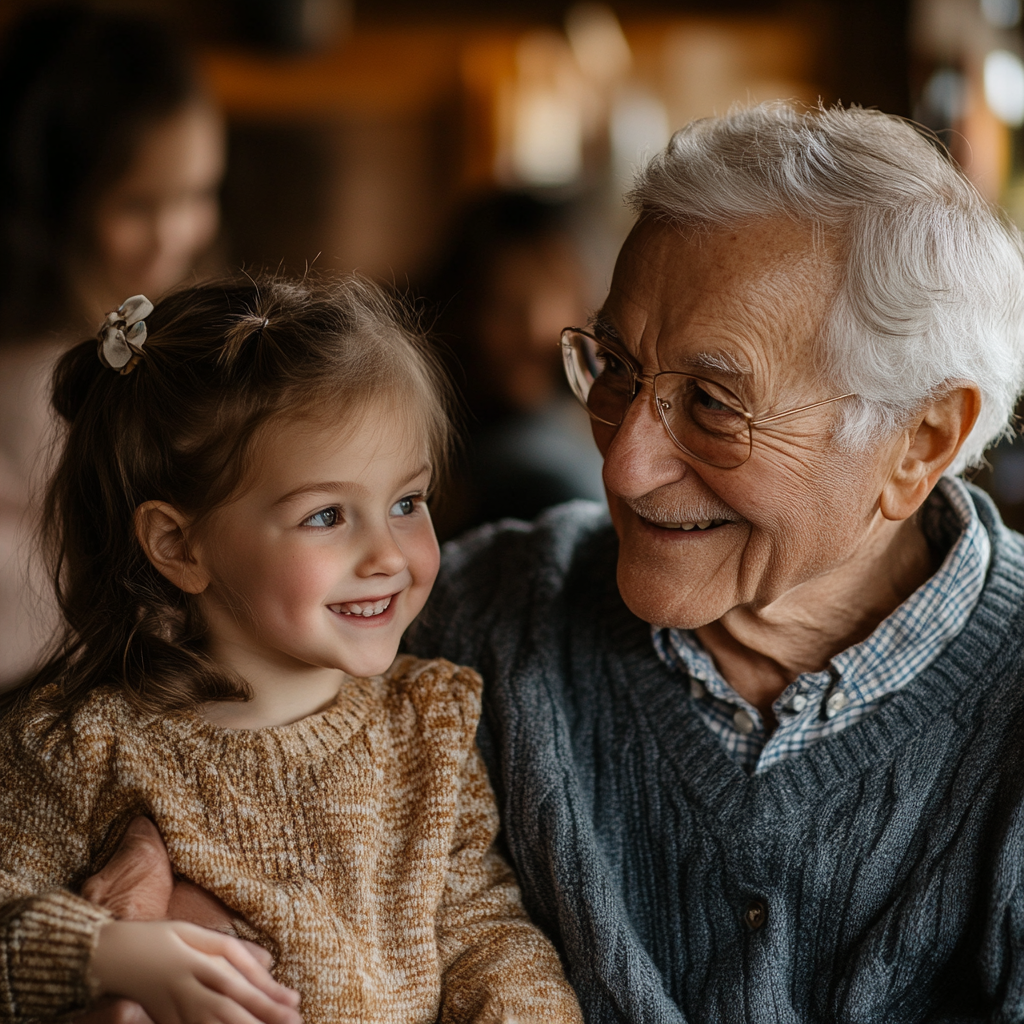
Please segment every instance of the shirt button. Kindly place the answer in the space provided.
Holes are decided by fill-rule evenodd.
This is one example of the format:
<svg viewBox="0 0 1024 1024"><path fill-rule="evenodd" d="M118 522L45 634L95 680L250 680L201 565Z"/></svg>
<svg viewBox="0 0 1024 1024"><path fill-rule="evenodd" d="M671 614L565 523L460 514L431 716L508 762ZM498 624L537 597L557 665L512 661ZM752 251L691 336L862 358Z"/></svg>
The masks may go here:
<svg viewBox="0 0 1024 1024"><path fill-rule="evenodd" d="M744 913L744 922L750 930L755 931L761 928L765 923L767 919L767 906L763 901L754 899L748 903Z"/></svg>
<svg viewBox="0 0 1024 1024"><path fill-rule="evenodd" d="M706 694L705 688L699 680L695 679L690 679L690 693L692 698L696 700L703 699Z"/></svg>
<svg viewBox="0 0 1024 1024"><path fill-rule="evenodd" d="M832 718L847 706L848 702L847 696L842 691L835 691L827 698L825 714L827 718Z"/></svg>
<svg viewBox="0 0 1024 1024"><path fill-rule="evenodd" d="M790 704L793 711L798 713L804 710L808 703L808 698L803 694L798 693L791 699Z"/></svg>
<svg viewBox="0 0 1024 1024"><path fill-rule="evenodd" d="M736 729L742 734L747 735L751 734L754 730L755 724L751 716L746 710L740 709L733 716L733 721Z"/></svg>

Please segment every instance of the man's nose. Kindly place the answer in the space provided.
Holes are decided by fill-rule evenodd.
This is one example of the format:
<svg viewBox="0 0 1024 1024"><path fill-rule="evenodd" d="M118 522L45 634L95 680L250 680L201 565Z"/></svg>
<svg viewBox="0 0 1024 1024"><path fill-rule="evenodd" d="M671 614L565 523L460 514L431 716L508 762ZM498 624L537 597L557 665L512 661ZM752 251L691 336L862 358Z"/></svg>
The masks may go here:
<svg viewBox="0 0 1024 1024"><path fill-rule="evenodd" d="M649 383L643 385L628 408L623 422L614 432L604 451L603 477L606 488L610 493L627 498L637 498L667 484L678 482L689 470L681 452L671 439L657 413L652 389Z"/></svg>

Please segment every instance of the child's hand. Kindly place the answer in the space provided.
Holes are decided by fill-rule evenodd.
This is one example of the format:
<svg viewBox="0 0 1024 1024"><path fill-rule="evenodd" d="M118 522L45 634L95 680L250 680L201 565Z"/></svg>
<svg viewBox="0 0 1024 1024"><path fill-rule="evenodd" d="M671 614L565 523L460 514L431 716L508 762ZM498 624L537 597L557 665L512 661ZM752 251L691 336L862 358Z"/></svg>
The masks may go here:
<svg viewBox="0 0 1024 1024"><path fill-rule="evenodd" d="M301 1024L298 993L277 983L240 940L184 922L154 921L146 922L114 921L102 927L89 966L103 993L123 997L139 1003L157 1024Z"/></svg>

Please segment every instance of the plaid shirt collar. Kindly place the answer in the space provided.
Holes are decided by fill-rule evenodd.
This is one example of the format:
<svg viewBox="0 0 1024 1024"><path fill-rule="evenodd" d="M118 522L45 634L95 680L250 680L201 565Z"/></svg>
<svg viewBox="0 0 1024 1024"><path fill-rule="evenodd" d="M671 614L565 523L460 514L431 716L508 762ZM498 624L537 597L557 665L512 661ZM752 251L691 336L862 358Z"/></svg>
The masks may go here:
<svg viewBox="0 0 1024 1024"><path fill-rule="evenodd" d="M866 717L931 664L965 625L981 595L991 556L991 543L966 486L958 479L942 478L922 512L922 528L931 547L948 551L939 569L863 641L837 654L825 671L801 674L780 696L773 706L779 725L769 738L758 710L738 695L720 674L714 662L691 631L652 627L653 645L663 661L689 678L690 695L703 719L731 754L747 771L757 773Z"/></svg>

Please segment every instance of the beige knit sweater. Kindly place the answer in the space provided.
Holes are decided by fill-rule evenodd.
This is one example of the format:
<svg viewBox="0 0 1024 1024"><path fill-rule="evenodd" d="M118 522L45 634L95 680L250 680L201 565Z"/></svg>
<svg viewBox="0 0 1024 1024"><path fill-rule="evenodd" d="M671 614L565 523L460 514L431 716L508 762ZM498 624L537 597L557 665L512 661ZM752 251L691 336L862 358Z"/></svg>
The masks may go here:
<svg viewBox="0 0 1024 1024"><path fill-rule="evenodd" d="M479 710L480 677L446 662L401 658L386 676L351 681L331 708L293 724L253 731L220 730L194 715L148 718L135 713L115 690L96 691L65 725L32 710L0 724L0 1021L24 1021L76 1011L89 1005L86 968L97 931L110 915L72 893L109 858L131 818L147 813L159 827L176 873L212 892L249 922L246 935L273 952L277 980L300 991L306 1024L457 1021L581 1022L579 1010L553 947L526 919L512 873L492 847L499 826L494 801L474 740Z"/></svg>

